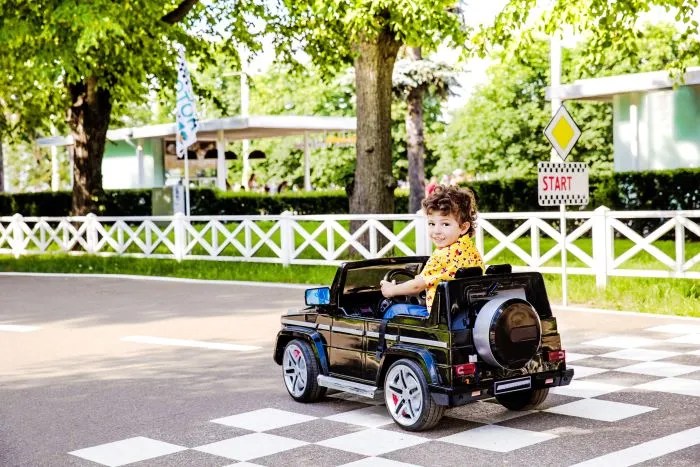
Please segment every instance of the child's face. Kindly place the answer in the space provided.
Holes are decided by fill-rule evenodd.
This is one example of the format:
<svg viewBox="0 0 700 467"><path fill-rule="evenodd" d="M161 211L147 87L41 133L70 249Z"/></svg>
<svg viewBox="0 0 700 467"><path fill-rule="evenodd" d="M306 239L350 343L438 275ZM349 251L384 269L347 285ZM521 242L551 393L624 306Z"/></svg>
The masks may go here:
<svg viewBox="0 0 700 467"><path fill-rule="evenodd" d="M458 221L453 214L443 214L439 212L430 211L427 216L428 220L428 232L433 242L439 249L450 245L455 242L469 230L469 221L460 225Z"/></svg>

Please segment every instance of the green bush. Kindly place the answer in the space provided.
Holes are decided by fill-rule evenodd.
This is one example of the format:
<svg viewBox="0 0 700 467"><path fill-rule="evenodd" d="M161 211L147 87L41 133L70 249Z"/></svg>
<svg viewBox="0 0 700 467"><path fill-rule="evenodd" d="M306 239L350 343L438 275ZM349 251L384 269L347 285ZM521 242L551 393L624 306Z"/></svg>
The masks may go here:
<svg viewBox="0 0 700 467"><path fill-rule="evenodd" d="M700 169L681 169L683 170L617 173L609 176L590 177L590 203L585 206L570 206L568 210L591 210L603 205L613 210L700 210ZM287 192L274 195L262 193L234 192L221 192L211 189L195 189L190 194L193 215L240 215L279 214L285 211L292 211L301 214L344 214L348 212L348 199L344 191ZM468 185L476 192L480 212L522 212L558 210L558 207L540 207L537 200L537 179L533 177L474 182ZM19 213L25 216L66 216L70 213L71 196L70 192L43 193L0 193L0 215L6 216ZM101 205L105 208L99 214L107 216L151 216L151 189L145 189L107 191ZM403 192L397 192L395 200L395 213L407 213L408 195ZM654 222L647 222L641 229L654 228Z"/></svg>

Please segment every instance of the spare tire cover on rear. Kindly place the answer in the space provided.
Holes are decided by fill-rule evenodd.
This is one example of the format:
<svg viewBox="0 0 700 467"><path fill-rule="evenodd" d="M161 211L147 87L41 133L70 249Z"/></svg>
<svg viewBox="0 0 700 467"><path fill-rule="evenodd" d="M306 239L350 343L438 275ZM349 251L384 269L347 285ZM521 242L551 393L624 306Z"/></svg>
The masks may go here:
<svg viewBox="0 0 700 467"><path fill-rule="evenodd" d="M530 361L539 349L541 338L541 323L538 315L530 303L521 298L503 297L497 297L484 304L477 316L473 331L473 337L476 349L481 358L488 363L495 366L508 369L516 369L521 368Z"/></svg>

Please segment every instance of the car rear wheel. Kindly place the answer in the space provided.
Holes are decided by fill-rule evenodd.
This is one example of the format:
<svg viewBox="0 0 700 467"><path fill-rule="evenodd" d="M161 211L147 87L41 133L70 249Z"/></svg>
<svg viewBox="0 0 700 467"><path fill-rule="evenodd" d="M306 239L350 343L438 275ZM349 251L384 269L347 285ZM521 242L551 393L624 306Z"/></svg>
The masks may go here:
<svg viewBox="0 0 700 467"><path fill-rule="evenodd" d="M437 424L444 414L445 407L436 404L431 397L425 377L421 368L414 360L402 359L392 364L386 375L384 389L386 407L392 418L399 426L410 431L419 431L431 428Z"/></svg>
<svg viewBox="0 0 700 467"><path fill-rule="evenodd" d="M516 411L533 409L540 405L548 397L549 388L542 388L540 389L533 389L502 394L495 396L496 400L507 409Z"/></svg>
<svg viewBox="0 0 700 467"><path fill-rule="evenodd" d="M321 398L326 392L326 388L319 386L317 379L320 372L318 362L309 344L299 339L291 340L286 346L283 355L283 374L285 385L292 398L300 402L314 402Z"/></svg>

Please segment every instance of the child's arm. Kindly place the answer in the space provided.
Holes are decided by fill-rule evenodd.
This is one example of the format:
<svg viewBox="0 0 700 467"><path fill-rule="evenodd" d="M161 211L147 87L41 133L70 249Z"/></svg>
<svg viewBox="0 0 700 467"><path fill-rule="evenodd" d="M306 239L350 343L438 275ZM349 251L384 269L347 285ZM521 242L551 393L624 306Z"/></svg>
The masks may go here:
<svg viewBox="0 0 700 467"><path fill-rule="evenodd" d="M398 284L394 281L390 282L386 281L380 281L381 290L383 295L388 298L400 295L415 295L426 289L427 285L421 276L416 276L414 279Z"/></svg>

